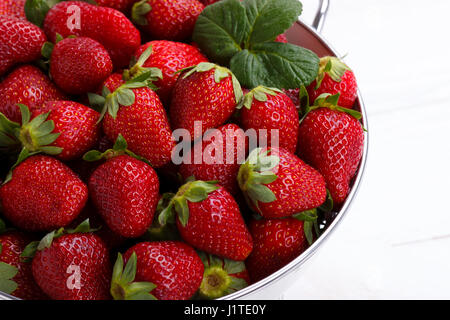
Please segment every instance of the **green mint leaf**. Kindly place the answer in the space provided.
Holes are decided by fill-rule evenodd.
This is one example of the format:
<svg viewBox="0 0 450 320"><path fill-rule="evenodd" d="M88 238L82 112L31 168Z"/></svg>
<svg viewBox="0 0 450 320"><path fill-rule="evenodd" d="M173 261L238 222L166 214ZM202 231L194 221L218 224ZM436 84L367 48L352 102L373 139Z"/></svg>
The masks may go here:
<svg viewBox="0 0 450 320"><path fill-rule="evenodd" d="M244 50L235 55L232 59L230 65L232 71L238 79L243 87L252 88L261 85L272 87L290 89L298 88L302 85L308 85L314 80L317 75L319 66L319 59L316 54L309 50L295 45L289 44L270 42L253 45L252 51Z"/></svg>

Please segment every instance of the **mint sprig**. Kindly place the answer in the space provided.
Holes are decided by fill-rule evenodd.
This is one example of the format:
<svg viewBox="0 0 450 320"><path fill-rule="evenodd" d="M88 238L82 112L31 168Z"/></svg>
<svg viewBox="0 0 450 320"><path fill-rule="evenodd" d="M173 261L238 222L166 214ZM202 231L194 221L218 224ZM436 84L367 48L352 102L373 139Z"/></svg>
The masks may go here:
<svg viewBox="0 0 450 320"><path fill-rule="evenodd" d="M260 85L284 89L298 88L302 85L308 85L317 77L319 66L319 59L316 54L309 50L295 45L274 42L275 37L285 32L295 22L302 11L302 4L296 0L245 0L241 2L237 0L224 0L206 8L198 18L194 31L193 38L210 60L229 67L243 86L249 88L254 88Z"/></svg>

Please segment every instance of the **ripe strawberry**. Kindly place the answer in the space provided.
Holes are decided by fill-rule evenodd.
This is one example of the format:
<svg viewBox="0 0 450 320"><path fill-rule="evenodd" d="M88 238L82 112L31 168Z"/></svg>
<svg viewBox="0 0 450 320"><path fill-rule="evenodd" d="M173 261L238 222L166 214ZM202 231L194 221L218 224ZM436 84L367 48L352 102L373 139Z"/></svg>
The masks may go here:
<svg viewBox="0 0 450 320"><path fill-rule="evenodd" d="M0 15L19 18L26 20L24 8L26 0L3 0L0 4Z"/></svg>
<svg viewBox="0 0 450 320"><path fill-rule="evenodd" d="M239 191L239 187L237 183L237 176L240 166L240 164L244 162L246 153L246 137L244 131L235 124L228 124L218 128L220 135L212 132L204 136L203 143L197 142L185 157L183 162L180 166L179 171L182 176L185 180L193 175L197 180L210 181L216 181L228 191L235 196ZM196 161L195 156L196 153L202 156L200 161Z"/></svg>
<svg viewBox="0 0 450 320"><path fill-rule="evenodd" d="M239 208L236 202L230 194L223 188L213 182L198 181L190 181L181 187L178 192L172 199L167 208L163 211L159 217L160 224L165 225L168 220L172 220L177 213L176 223L181 236L187 243L200 250L226 258L238 261L242 261L246 259L252 250L252 240L244 221Z"/></svg>
<svg viewBox="0 0 450 320"><path fill-rule="evenodd" d="M114 157L98 167L91 176L89 182L89 188L91 199L109 228L116 233L124 237L131 238L142 236L150 225L152 223L159 197L159 181L156 173L149 165L130 156L126 155Z"/></svg>
<svg viewBox="0 0 450 320"><path fill-rule="evenodd" d="M149 161L153 167L158 168L168 163L171 159L172 151L175 146L175 141L172 134L165 110L156 93L148 87L146 83L126 82L122 79L122 74L112 74L104 83L104 97L96 96L104 106L104 112L106 112L103 122L103 131L111 141L115 141L120 133L128 143L130 150L143 157Z"/></svg>
<svg viewBox="0 0 450 320"><path fill-rule="evenodd" d="M107 7L115 9L122 12L127 15L131 12L132 7L134 3L138 1L139 0L96 0L97 5L104 7Z"/></svg>
<svg viewBox="0 0 450 320"><path fill-rule="evenodd" d="M50 45L52 51L46 53L50 59L50 74L56 85L68 94L79 95L97 89L113 70L113 65L107 50L98 42L92 39L83 37L77 38L69 38L61 40L55 45Z"/></svg>
<svg viewBox="0 0 450 320"><path fill-rule="evenodd" d="M277 271L299 256L299 255L309 247L303 229L305 223L294 218L286 218L284 219L270 219L252 220L249 228L254 240L254 249L249 257L246 261L246 265L253 283L258 281L268 276Z"/></svg>
<svg viewBox="0 0 450 320"><path fill-rule="evenodd" d="M184 43L163 40L159 41L152 41L145 44L140 47L135 54L136 61L151 45L152 49L152 53L142 66L147 68L152 67L159 68L162 72L163 78L154 83L156 87L158 87L157 93L164 103L168 103L170 100L171 94L179 75L178 71L182 69L196 65L202 62L207 62L208 60L197 48Z"/></svg>
<svg viewBox="0 0 450 320"><path fill-rule="evenodd" d="M133 25L124 14L114 9L110 8L92 5L84 2L76 1L65 1L57 4L50 9L45 17L43 29L51 42L56 42L57 34L60 34L64 38L73 35L81 37L89 37L101 43L109 53L114 65L116 69L127 65L132 55L137 49L141 42L140 33ZM68 8L72 6L78 6L80 14L78 23L76 17L74 19L74 11Z"/></svg>
<svg viewBox="0 0 450 320"><path fill-rule="evenodd" d="M238 176L238 183L252 209L266 218L278 218L292 216L293 214L316 208L325 202L327 193L324 178L314 169L305 163L287 150L272 147L269 149L256 148L249 156L246 163L241 166Z"/></svg>
<svg viewBox="0 0 450 320"><path fill-rule="evenodd" d="M28 236L21 232L15 231L8 231L0 235L0 272L1 276L0 287L0 291L5 292L21 299L30 300L37 300L46 299L45 295L35 282L32 274L31 263L22 259L21 255L27 245L29 244L30 240Z"/></svg>
<svg viewBox="0 0 450 320"><path fill-rule="evenodd" d="M199 252L199 255L203 262L205 269L202 282L200 286L198 294L201 299L216 299L229 294L233 293L246 287L250 284L250 278L244 262L240 261L234 261L207 254L203 252Z"/></svg>
<svg viewBox="0 0 450 320"><path fill-rule="evenodd" d="M298 155L315 168L323 175L335 204L341 204L345 201L350 189L349 185L356 172L363 153L364 139L364 132L361 123L356 119L360 117L357 112L345 108L337 107L336 102L339 96L337 95L318 100L318 106L308 113L300 124L299 133Z"/></svg>
<svg viewBox="0 0 450 320"><path fill-rule="evenodd" d="M292 101L298 110L300 107L301 103L299 93L300 95L300 89L296 88L298 89L283 89L283 91Z"/></svg>
<svg viewBox="0 0 450 320"><path fill-rule="evenodd" d="M86 185L65 165L56 159L42 155L37 155L28 158L15 167L10 180L0 187L0 202L5 217L18 227L24 230L37 231L47 231L68 225L82 210L87 200L88 192Z"/></svg>
<svg viewBox="0 0 450 320"><path fill-rule="evenodd" d="M32 262L32 267L33 275L37 283L41 288L51 299L58 300L108 300L111 298L109 294L109 285L112 272L111 267L108 250L101 238L91 232L88 222L86 227L79 227L66 233L62 230L55 231L46 236L39 244L35 255Z"/></svg>
<svg viewBox="0 0 450 320"><path fill-rule="evenodd" d="M349 67L336 57L324 57L320 59L319 72L317 78L307 88L310 100L310 101L314 101L321 95L325 93L332 94L330 95L340 94L338 105L343 107L352 108L355 102L357 95L357 84L355 76L353 72Z"/></svg>
<svg viewBox="0 0 450 320"><path fill-rule="evenodd" d="M117 300L150 299L169 300L186 300L191 298L198 289L201 283L204 269L203 264L196 251L184 243L176 241L162 241L158 242L143 242L139 243L127 250L123 257L126 263L125 271L123 267L124 262L120 254L114 267L111 291L112 296ZM146 281L144 282L134 282L134 280L139 281Z"/></svg>
<svg viewBox="0 0 450 320"><path fill-rule="evenodd" d="M299 118L298 112L291 99L281 91L276 89L259 86L246 94L242 102L238 108L241 108L241 124L245 130L252 129L256 130L261 140L262 130L267 130L266 143L261 145L262 147L276 143L280 147L294 153L297 145Z"/></svg>
<svg viewBox="0 0 450 320"><path fill-rule="evenodd" d="M141 0L134 5L132 11L133 21L138 25L153 38L171 40L184 40L191 37L197 19L204 8L203 4L196 0L173 0L169 1L161 0Z"/></svg>
<svg viewBox="0 0 450 320"><path fill-rule="evenodd" d="M13 66L20 63L27 63L39 59L41 56L41 48L46 41L46 37L43 31L36 26L27 21L16 17L0 16L0 57L0 77Z"/></svg>
<svg viewBox="0 0 450 320"><path fill-rule="evenodd" d="M173 91L170 109L170 119L174 130L180 128L188 130L193 140L198 138L209 129L217 127L225 123L232 115L237 105L241 100L243 95L241 87L234 75L227 69L211 63L200 63L180 76ZM199 127L201 124L201 131Z"/></svg>
<svg viewBox="0 0 450 320"><path fill-rule="evenodd" d="M21 123L21 115L17 104L23 104L28 106L32 111L41 107L44 102L52 100L63 100L64 96L60 91L39 68L29 65L25 65L19 67L9 74L0 84L0 101L3 101L0 105L0 112L4 114L9 120Z"/></svg>

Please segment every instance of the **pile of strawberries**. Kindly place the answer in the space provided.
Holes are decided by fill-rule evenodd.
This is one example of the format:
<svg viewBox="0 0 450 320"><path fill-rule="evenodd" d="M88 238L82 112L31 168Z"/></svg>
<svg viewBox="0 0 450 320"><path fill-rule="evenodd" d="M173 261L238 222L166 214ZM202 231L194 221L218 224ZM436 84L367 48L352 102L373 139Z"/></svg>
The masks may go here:
<svg viewBox="0 0 450 320"><path fill-rule="evenodd" d="M23 299L93 300L104 299L215 299L237 291L268 276L298 257L320 234L320 223L329 212L337 212L347 197L362 156L365 132L359 120L361 115L353 109L357 95L357 86L353 72L336 57L321 57L315 82L298 88L243 88L230 70L211 61L191 39L197 18L212 0L97 0L97 5L79 1L62 1L42 11L30 1L25 15L25 0L2 0L0 7L0 217L0 290ZM174 133L181 130L188 134L190 150L181 155L185 162L173 163L178 141ZM243 130L267 130L267 144L250 147ZM214 162L219 153L233 161ZM272 146L274 131L279 144ZM286 36L280 35L276 41L286 42ZM195 150L204 156L198 160Z"/></svg>

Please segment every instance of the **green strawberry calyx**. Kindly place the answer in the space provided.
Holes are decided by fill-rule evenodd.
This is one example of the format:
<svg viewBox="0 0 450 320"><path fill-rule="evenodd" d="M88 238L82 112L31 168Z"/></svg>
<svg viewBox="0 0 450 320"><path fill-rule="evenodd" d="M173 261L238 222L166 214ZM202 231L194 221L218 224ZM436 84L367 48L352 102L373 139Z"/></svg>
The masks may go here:
<svg viewBox="0 0 450 320"><path fill-rule="evenodd" d="M223 80L231 76L236 105L239 105L244 96L243 93L242 88L238 80L234 74L230 70L226 68L213 63L207 62L202 62L197 65L182 69L177 72L185 72L182 77L185 79L197 72L201 73L210 71L214 69L214 79L216 83L220 83Z"/></svg>
<svg viewBox="0 0 450 320"><path fill-rule="evenodd" d="M318 75L316 79L316 83L315 90L319 88L326 74L330 76L333 81L337 82L341 82L344 75L346 71L351 70L348 66L337 57L328 56L320 58Z"/></svg>
<svg viewBox="0 0 450 320"><path fill-rule="evenodd" d="M118 253L118 257L114 266L113 270L110 293L115 300L158 300L150 292L157 287L155 284L148 282L135 282L137 266L137 256L134 251L124 267L124 261L121 253Z"/></svg>
<svg viewBox="0 0 450 320"><path fill-rule="evenodd" d="M247 281L241 278L236 277L235 275L246 270L244 261L235 261L219 257L201 252L197 252L204 265L204 271L203 278L198 292L200 299L216 299L235 292L244 288L248 285Z"/></svg>
<svg viewBox="0 0 450 320"><path fill-rule="evenodd" d="M18 285L14 280L14 278L17 274L19 270L18 269L17 267L11 265L4 262L0 262L0 291L4 292L8 294L11 294L17 289Z"/></svg>
<svg viewBox="0 0 450 320"><path fill-rule="evenodd" d="M193 178L189 178L187 183L182 186L169 202L166 208L163 209L158 218L159 224L163 226L170 222L175 222L175 215L178 215L179 221L184 228L187 224L189 219L189 210L188 201L196 203L207 199L209 194L221 188L217 185L217 181L208 181L194 180Z"/></svg>
<svg viewBox="0 0 450 320"><path fill-rule="evenodd" d="M142 0L135 3L132 8L132 21L139 25L143 26L144 25L148 25L148 21L146 17L146 16L152 9L151 5L150 5L148 0Z"/></svg>
<svg viewBox="0 0 450 320"><path fill-rule="evenodd" d="M257 148L252 151L244 164L242 164L239 170L237 179L240 188L244 194L247 201L251 203L257 208L259 209L259 202L268 203L276 201L276 196L267 185L275 181L278 177L273 171L278 165L280 161L279 157L275 155L269 155L270 149L263 150L262 148Z"/></svg>
<svg viewBox="0 0 450 320"><path fill-rule="evenodd" d="M159 219L154 219L152 224L144 235L145 240L152 241L158 241L181 240L181 236L180 236L174 220L169 222L164 225L160 224ZM159 217L162 211L168 206L169 206L170 202L175 195L174 193L164 193L158 202L156 210L155 216Z"/></svg>
<svg viewBox="0 0 450 320"><path fill-rule="evenodd" d="M144 67L144 65L151 55L153 51L151 44L140 56L137 60L133 57L132 61L130 63L130 68L123 72L123 80L127 81L135 79L138 77L142 77L147 84L148 87L155 91L159 88L152 83L162 79L163 79L163 75L161 69L154 67Z"/></svg>
<svg viewBox="0 0 450 320"><path fill-rule="evenodd" d="M247 93L238 105L236 109L242 109L240 108L244 107L249 110L250 110L254 99L261 102L266 102L268 99L268 95L275 96L276 96L280 93L282 93L282 91L276 88L271 88L263 86L258 86Z"/></svg>

